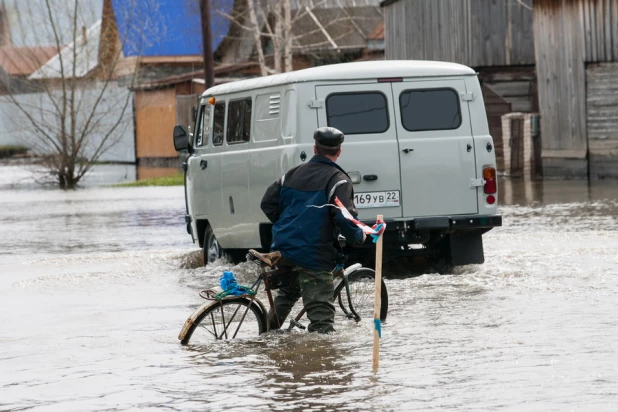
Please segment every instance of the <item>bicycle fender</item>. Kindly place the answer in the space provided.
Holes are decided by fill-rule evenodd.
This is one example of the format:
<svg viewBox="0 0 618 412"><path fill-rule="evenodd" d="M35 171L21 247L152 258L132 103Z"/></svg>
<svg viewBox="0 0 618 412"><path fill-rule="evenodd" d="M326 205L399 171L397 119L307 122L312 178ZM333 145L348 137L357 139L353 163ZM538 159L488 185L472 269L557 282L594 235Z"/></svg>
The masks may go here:
<svg viewBox="0 0 618 412"><path fill-rule="evenodd" d="M358 269L362 268L362 264L361 263L358 263L351 265L344 269L344 275L346 275L346 276Z"/></svg>
<svg viewBox="0 0 618 412"><path fill-rule="evenodd" d="M206 302L197 308L189 317L185 322L178 337L179 341L183 341L187 334L189 330L200 314L213 304L218 302Z"/></svg>

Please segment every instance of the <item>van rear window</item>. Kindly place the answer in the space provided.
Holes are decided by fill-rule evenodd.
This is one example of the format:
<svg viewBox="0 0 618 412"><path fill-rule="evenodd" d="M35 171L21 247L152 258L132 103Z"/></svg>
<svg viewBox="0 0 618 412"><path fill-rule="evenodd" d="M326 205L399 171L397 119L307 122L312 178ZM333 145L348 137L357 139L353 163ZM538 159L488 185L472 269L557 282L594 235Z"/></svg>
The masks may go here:
<svg viewBox="0 0 618 412"><path fill-rule="evenodd" d="M407 90L402 92L399 98L402 124L405 129L411 131L450 130L459 128L462 122L462 119L459 102L459 97L456 91L452 89L424 89L422 90Z"/></svg>
<svg viewBox="0 0 618 412"><path fill-rule="evenodd" d="M233 100L229 102L228 110L227 133L227 137L226 137L228 144L242 143L250 141L251 114L252 102L250 97L246 99L238 100Z"/></svg>
<svg viewBox="0 0 618 412"><path fill-rule="evenodd" d="M389 126L387 103L386 97L381 92L365 92L361 93L338 93L329 95L326 100L327 122L329 126L337 128L347 135L352 134L359 134L382 133L388 130Z"/></svg>

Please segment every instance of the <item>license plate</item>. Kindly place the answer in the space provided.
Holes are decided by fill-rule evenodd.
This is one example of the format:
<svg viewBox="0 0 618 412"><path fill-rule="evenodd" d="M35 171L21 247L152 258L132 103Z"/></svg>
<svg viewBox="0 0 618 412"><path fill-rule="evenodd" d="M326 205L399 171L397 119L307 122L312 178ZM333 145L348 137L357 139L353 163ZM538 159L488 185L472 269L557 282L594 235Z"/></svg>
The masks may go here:
<svg viewBox="0 0 618 412"><path fill-rule="evenodd" d="M354 193L354 203L357 209L383 207L396 207L400 206L399 200L400 196L400 191L385 191L383 192L374 192Z"/></svg>

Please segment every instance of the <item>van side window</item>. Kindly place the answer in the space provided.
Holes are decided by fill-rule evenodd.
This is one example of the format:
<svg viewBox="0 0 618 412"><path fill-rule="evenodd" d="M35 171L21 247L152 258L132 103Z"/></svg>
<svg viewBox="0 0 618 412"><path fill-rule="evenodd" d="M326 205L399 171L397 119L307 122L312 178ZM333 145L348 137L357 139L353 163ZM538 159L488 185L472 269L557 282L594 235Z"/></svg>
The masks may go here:
<svg viewBox="0 0 618 412"><path fill-rule="evenodd" d="M251 113L251 98L247 98L240 100L233 100L229 102L227 126L227 133L226 137L228 144L242 143L250 141Z"/></svg>
<svg viewBox="0 0 618 412"><path fill-rule="evenodd" d="M277 139L280 132L280 105L280 93L276 93L272 93L257 95L256 96L254 108L255 114L253 136L254 141L259 142L278 140Z"/></svg>
<svg viewBox="0 0 618 412"><path fill-rule="evenodd" d="M337 93L329 95L326 100L327 122L329 126L334 127L340 130L345 134L359 134L382 133L388 130L389 126L389 121L386 96L379 92L364 92L360 93Z"/></svg>
<svg viewBox="0 0 618 412"><path fill-rule="evenodd" d="M400 103L401 119L403 127L409 131L453 130L459 128L462 122L458 93L452 89L425 89L423 90L407 90L402 92L399 99Z"/></svg>
<svg viewBox="0 0 618 412"><path fill-rule="evenodd" d="M225 107L225 101L215 103L214 109L213 128L212 141L214 146L219 146L223 144L224 134Z"/></svg>
<svg viewBox="0 0 618 412"><path fill-rule="evenodd" d="M198 117L196 147L199 147L208 144L208 139L210 131L210 123L211 105L201 106L200 111Z"/></svg>

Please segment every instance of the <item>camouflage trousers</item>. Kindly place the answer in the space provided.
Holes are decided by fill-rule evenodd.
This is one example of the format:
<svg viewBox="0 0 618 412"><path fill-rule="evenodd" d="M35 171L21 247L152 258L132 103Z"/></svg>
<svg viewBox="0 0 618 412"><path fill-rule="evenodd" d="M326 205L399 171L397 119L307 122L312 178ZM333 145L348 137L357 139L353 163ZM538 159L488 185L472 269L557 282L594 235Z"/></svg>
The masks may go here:
<svg viewBox="0 0 618 412"><path fill-rule="evenodd" d="M334 321L335 309L333 296L334 292L333 274L327 271L313 270L303 268L299 266L294 266L289 273L289 284L279 288L276 297L274 298L275 308L281 326L290 313L295 303L302 297L303 304L307 312L307 316L310 322L308 328L308 332L329 333L334 331ZM274 317L269 312L269 320L272 328L274 324Z"/></svg>

